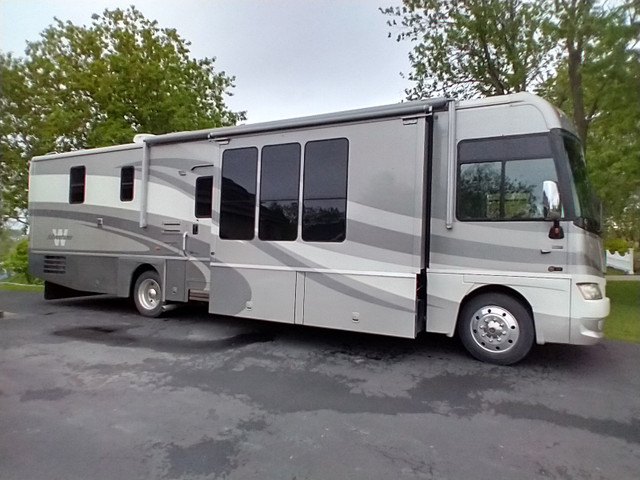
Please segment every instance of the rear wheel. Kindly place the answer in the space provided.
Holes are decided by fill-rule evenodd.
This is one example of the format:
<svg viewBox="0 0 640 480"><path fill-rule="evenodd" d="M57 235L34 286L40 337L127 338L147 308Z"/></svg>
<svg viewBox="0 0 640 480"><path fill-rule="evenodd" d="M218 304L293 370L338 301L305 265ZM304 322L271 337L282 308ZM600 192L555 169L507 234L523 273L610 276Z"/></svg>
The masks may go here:
<svg viewBox="0 0 640 480"><path fill-rule="evenodd" d="M470 354L481 361L503 365L510 365L523 359L529 352L533 344L535 335L532 317L526 307L513 297L500 293L491 293L477 296L466 303L460 314L457 328L461 341Z"/></svg>
<svg viewBox="0 0 640 480"><path fill-rule="evenodd" d="M136 281L133 294L134 302L139 313L144 316L151 317L157 317L162 313L163 307L163 294L159 274L155 271L148 270L142 273Z"/></svg>

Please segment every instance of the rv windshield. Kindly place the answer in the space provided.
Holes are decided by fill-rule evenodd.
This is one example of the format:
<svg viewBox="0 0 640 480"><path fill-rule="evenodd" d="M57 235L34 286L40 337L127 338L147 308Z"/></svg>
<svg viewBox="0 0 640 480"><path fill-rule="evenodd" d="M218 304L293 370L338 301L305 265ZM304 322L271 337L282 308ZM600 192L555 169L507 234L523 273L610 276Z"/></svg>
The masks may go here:
<svg viewBox="0 0 640 480"><path fill-rule="evenodd" d="M581 145L577 139L571 136L563 135L563 141L567 156L569 161L571 173L573 180L571 187L576 218L575 221L576 225L589 231L596 233L601 233L601 205L590 183Z"/></svg>

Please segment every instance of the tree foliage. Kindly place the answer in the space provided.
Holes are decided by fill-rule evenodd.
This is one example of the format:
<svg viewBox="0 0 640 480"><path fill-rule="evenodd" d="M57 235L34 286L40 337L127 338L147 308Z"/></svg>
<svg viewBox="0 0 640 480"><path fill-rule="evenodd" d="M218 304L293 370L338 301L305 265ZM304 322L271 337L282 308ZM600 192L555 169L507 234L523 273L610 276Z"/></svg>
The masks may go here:
<svg viewBox="0 0 640 480"><path fill-rule="evenodd" d="M190 57L189 43L173 29L159 27L156 21L149 20L137 9L131 7L125 10L105 10L102 15L93 15L91 26L79 26L58 19L41 33L39 40L28 43L24 59L0 53L2 83L0 136L3 160L0 175L3 186L3 218L21 218L26 207L28 161L35 155L130 142L135 133L164 133L176 131L231 125L244 118L244 114L230 111L223 100L233 86L233 78L214 69L215 58L194 59Z"/></svg>
<svg viewBox="0 0 640 480"><path fill-rule="evenodd" d="M11 251L16 243L22 236L21 232L11 229L5 228L0 230L0 261ZM0 266L0 274L2 269Z"/></svg>
<svg viewBox="0 0 640 480"><path fill-rule="evenodd" d="M556 0L555 7L558 14L556 36L567 52L563 62L559 64L556 75L539 88L539 92L572 117L578 133L582 138L592 182L602 202L608 236L618 237L637 243L640 232L640 57L638 47L640 28L638 21L638 2L621 5L615 8L605 8L593 0Z"/></svg>
<svg viewBox="0 0 640 480"><path fill-rule="evenodd" d="M2 266L10 273L10 277L12 280L25 281L30 284L37 280L29 274L28 267L28 238L23 238L17 242L3 259Z"/></svg>
<svg viewBox="0 0 640 480"><path fill-rule="evenodd" d="M527 90L536 91L564 110L573 120L586 151L586 158L593 184L603 203L609 234L637 241L640 228L640 99L640 59L638 49L640 26L638 19L640 1L633 0L622 5L592 0L472 0L468 1L404 0L402 7L381 9L390 16L389 27L396 30L397 41L407 40L413 43L409 56L412 68L409 78L415 85L406 92L409 99L442 95L464 98L495 95Z"/></svg>
<svg viewBox="0 0 640 480"><path fill-rule="evenodd" d="M574 121L577 131L585 147L589 143L588 131L593 120L601 116L608 98L619 94L620 82L629 84L634 74L633 69L637 70L638 52L634 51L640 31L634 17L634 10L631 4L612 8L605 8L595 0L554 0L554 15L550 17L550 33L565 53L557 68L556 74L547 84L540 87L539 92L565 110Z"/></svg>
<svg viewBox="0 0 640 480"><path fill-rule="evenodd" d="M0 163L0 184L2 196L0 204L2 215L0 223L1 230L7 218L21 218L21 212L27 205L28 168L27 159L33 156L35 138L33 132L37 132L37 127L28 125L29 99L28 88L24 81L24 63L10 55L0 54L0 149L2 157Z"/></svg>
<svg viewBox="0 0 640 480"><path fill-rule="evenodd" d="M403 6L380 9L383 13L391 17L387 24L397 30L396 37L397 41L408 40L415 44L408 56L413 68L408 78L416 84L407 93L409 98L422 98L442 95L463 98L504 94L527 90L534 84L545 79L550 73L548 65L554 57L554 41L543 33L546 25L546 12L542 1L502 0L405 0Z"/></svg>

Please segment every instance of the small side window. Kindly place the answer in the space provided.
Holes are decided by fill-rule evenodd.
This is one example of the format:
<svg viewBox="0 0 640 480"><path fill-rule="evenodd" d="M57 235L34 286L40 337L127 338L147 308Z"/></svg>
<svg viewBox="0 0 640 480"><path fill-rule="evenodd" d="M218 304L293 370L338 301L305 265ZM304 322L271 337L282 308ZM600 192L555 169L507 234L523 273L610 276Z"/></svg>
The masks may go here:
<svg viewBox="0 0 640 480"><path fill-rule="evenodd" d="M213 176L204 176L196 179L195 192L195 216L198 218L211 218L212 206L212 196Z"/></svg>
<svg viewBox="0 0 640 480"><path fill-rule="evenodd" d="M69 204L80 204L85 202L85 185L86 171L85 166L75 166L70 169Z"/></svg>
<svg viewBox="0 0 640 480"><path fill-rule="evenodd" d="M135 171L133 166L126 166L121 168L120 196L120 200L124 202L128 201L132 201L134 196L134 185Z"/></svg>

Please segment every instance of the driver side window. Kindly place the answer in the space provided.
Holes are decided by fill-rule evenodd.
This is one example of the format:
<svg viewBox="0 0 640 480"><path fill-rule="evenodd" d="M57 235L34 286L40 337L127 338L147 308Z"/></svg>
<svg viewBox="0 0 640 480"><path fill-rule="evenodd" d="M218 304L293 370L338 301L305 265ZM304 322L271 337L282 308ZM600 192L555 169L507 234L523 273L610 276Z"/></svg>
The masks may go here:
<svg viewBox="0 0 640 480"><path fill-rule="evenodd" d="M457 219L465 221L498 221L543 220L542 189L544 180L558 180L551 152L543 147L549 143L547 137L538 135L532 138L496 139L462 142L459 151L459 161L457 181Z"/></svg>

